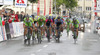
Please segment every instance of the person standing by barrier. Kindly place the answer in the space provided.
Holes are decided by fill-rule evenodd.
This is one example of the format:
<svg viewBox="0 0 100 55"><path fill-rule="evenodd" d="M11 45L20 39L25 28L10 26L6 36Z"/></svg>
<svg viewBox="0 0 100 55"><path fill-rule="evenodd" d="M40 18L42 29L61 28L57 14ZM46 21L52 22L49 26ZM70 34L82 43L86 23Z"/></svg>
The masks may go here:
<svg viewBox="0 0 100 55"><path fill-rule="evenodd" d="M22 22L24 20L25 16L24 12L22 11L20 15L19 16L19 20Z"/></svg>
<svg viewBox="0 0 100 55"><path fill-rule="evenodd" d="M15 18L14 22L18 22L19 20L18 21L19 16L19 12L16 12Z"/></svg>
<svg viewBox="0 0 100 55"><path fill-rule="evenodd" d="M15 19L15 14L14 10L12 15L11 13L11 19L13 23Z"/></svg>
<svg viewBox="0 0 100 55"><path fill-rule="evenodd" d="M7 40L11 39L10 31L9 24L8 20L10 19L10 13L7 13L7 17L4 19L5 23L5 28L7 39Z"/></svg>

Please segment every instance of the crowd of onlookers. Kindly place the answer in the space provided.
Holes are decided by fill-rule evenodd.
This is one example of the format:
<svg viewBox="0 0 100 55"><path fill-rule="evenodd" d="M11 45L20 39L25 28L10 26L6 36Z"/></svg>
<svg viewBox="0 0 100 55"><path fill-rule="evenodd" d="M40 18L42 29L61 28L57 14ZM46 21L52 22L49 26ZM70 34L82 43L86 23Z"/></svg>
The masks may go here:
<svg viewBox="0 0 100 55"><path fill-rule="evenodd" d="M0 14L1 20L6 22L9 23L15 22L19 22L23 21L23 19L25 18L25 14L22 10L20 14L17 10L16 14L15 11L11 10L12 9L7 10L4 8L3 7L1 11L0 9Z"/></svg>
<svg viewBox="0 0 100 55"><path fill-rule="evenodd" d="M3 8L0 10L0 27L1 25L4 29L5 28L7 39L11 39L11 35L10 32L11 34L11 29L10 29L12 25L10 24L13 22L22 22L23 21L25 17L25 14L22 10L20 14L18 11L15 13L16 12L11 9L7 9ZM4 27L4 25L5 25L5 26Z"/></svg>

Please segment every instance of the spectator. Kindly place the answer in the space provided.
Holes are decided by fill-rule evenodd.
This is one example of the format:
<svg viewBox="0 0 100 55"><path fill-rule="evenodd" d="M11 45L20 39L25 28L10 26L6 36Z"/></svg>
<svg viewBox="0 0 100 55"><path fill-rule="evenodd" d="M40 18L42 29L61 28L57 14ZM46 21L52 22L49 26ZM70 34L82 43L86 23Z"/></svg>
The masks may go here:
<svg viewBox="0 0 100 55"><path fill-rule="evenodd" d="M7 14L7 10L6 12L5 8L2 8L2 13L4 17L5 18Z"/></svg>
<svg viewBox="0 0 100 55"><path fill-rule="evenodd" d="M20 18L20 21L23 21L25 17L25 15L23 11L22 11L19 18Z"/></svg>
<svg viewBox="0 0 100 55"><path fill-rule="evenodd" d="M11 19L13 23L15 19L15 14L14 10L12 15L11 13Z"/></svg>
<svg viewBox="0 0 100 55"><path fill-rule="evenodd" d="M8 20L12 17L10 17L10 13L7 13L7 16L5 20L8 24Z"/></svg>
<svg viewBox="0 0 100 55"><path fill-rule="evenodd" d="M0 20L4 21L4 17L2 13L0 16L2 19Z"/></svg>
<svg viewBox="0 0 100 55"><path fill-rule="evenodd" d="M19 12L16 12L15 18L14 22L18 22L19 14Z"/></svg>
<svg viewBox="0 0 100 55"><path fill-rule="evenodd" d="M10 9L10 14L13 14L13 10Z"/></svg>
<svg viewBox="0 0 100 55"><path fill-rule="evenodd" d="M8 22L10 19L10 13L7 13L7 17L4 19L5 23L5 27L6 35L8 40L11 39L10 31L9 22Z"/></svg>

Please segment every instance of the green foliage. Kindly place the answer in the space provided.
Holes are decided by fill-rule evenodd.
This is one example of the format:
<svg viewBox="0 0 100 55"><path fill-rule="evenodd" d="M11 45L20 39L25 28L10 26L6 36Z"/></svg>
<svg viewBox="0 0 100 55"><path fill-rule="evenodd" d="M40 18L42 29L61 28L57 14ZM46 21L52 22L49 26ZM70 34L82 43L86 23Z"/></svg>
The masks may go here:
<svg viewBox="0 0 100 55"><path fill-rule="evenodd" d="M61 6L60 5L64 4L66 7L67 8L71 9L78 6L77 1L78 0L56 0L56 1L57 8ZM55 3L55 0L53 0L54 1Z"/></svg>
<svg viewBox="0 0 100 55"><path fill-rule="evenodd" d="M37 0L27 0L31 3L37 3L39 1Z"/></svg>

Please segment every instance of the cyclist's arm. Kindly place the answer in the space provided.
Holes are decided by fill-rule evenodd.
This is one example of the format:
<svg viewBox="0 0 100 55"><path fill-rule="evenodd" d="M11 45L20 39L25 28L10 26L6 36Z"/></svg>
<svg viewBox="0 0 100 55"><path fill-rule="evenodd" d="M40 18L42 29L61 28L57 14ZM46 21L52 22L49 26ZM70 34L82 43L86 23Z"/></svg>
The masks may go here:
<svg viewBox="0 0 100 55"><path fill-rule="evenodd" d="M80 25L79 20L77 20L77 21L79 25L79 30L81 28Z"/></svg>
<svg viewBox="0 0 100 55"><path fill-rule="evenodd" d="M25 29L25 24L26 22L25 21L26 19L24 17L23 26Z"/></svg>
<svg viewBox="0 0 100 55"><path fill-rule="evenodd" d="M37 25L39 28L39 20L37 20Z"/></svg>

